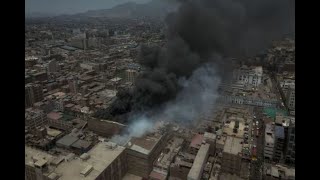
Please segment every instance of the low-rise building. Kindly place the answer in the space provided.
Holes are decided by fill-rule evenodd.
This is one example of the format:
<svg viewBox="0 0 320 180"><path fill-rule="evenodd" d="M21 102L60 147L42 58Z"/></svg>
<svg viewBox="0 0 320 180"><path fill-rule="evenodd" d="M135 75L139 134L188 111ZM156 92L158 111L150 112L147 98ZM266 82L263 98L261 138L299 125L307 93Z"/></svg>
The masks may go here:
<svg viewBox="0 0 320 180"><path fill-rule="evenodd" d="M202 144L198 152L191 168L188 174L187 179L190 180L200 180L202 176L202 173L204 169L206 163L209 155L209 152L210 144Z"/></svg>
<svg viewBox="0 0 320 180"><path fill-rule="evenodd" d="M126 159L125 148L109 142L100 142L88 152L84 154L79 157L72 153L67 155L58 155L58 156L49 154L46 152L42 151L26 146L25 149L25 174L26 180L42 179L53 180L99 180L108 179L121 180L127 171L127 166Z"/></svg>
<svg viewBox="0 0 320 180"><path fill-rule="evenodd" d="M196 155L202 144L203 140L203 135L201 134L195 134L192 139L190 144L188 148L188 153L195 155Z"/></svg>
<svg viewBox="0 0 320 180"><path fill-rule="evenodd" d="M216 134L211 133L207 132L205 132L204 135L204 141L209 144L210 144L210 146L209 155L213 156L215 155L216 139Z"/></svg>
<svg viewBox="0 0 320 180"><path fill-rule="evenodd" d="M150 173L149 178L154 180L165 179L168 177L170 168L170 165L174 159L174 158L179 152L184 142L184 141L182 138L174 137L169 140L167 145L158 157L153 166L153 171Z"/></svg>
<svg viewBox="0 0 320 180"><path fill-rule="evenodd" d="M266 180L294 180L295 178L295 170L294 168L290 168L279 164L275 165L265 163L263 167L264 167L263 172L263 179Z"/></svg>
<svg viewBox="0 0 320 180"><path fill-rule="evenodd" d="M116 134L118 134L127 126L125 125L117 122L105 120L93 118L89 118L88 121L88 129L101 136L107 137L111 137Z"/></svg>
<svg viewBox="0 0 320 180"><path fill-rule="evenodd" d="M222 172L234 174L240 176L241 166L241 158L242 160L241 154L243 146L242 141L242 139L234 137L227 136L225 144L223 151L222 158Z"/></svg>
<svg viewBox="0 0 320 180"><path fill-rule="evenodd" d="M30 109L26 109L25 114L25 126L26 126L31 129L33 129L38 126L46 125L48 122L47 118L46 117L46 113L45 115L44 111L38 109L28 108Z"/></svg>
<svg viewBox="0 0 320 180"><path fill-rule="evenodd" d="M180 152L175 158L174 163L173 162L170 166L170 175L169 179L175 180L178 179L187 179L187 177L192 166L196 156L195 155L184 152Z"/></svg>

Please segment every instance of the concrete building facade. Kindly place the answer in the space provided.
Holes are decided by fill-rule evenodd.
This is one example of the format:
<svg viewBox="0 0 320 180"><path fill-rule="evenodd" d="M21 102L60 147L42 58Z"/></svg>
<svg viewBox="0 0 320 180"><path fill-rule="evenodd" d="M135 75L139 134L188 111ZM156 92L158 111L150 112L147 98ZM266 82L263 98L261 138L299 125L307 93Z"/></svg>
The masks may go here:
<svg viewBox="0 0 320 180"><path fill-rule="evenodd" d="M43 100L43 89L42 85L38 84L30 83L26 85L25 86L25 108L33 106L34 103L38 102Z"/></svg>
<svg viewBox="0 0 320 180"><path fill-rule="evenodd" d="M289 88L287 94L286 101L287 99L287 105L290 110L295 110L295 87L293 86Z"/></svg>
<svg viewBox="0 0 320 180"><path fill-rule="evenodd" d="M204 141L209 144L210 144L210 146L209 155L213 156L215 155L216 139L216 134L211 133L207 132L205 132L204 135Z"/></svg>
<svg viewBox="0 0 320 180"><path fill-rule="evenodd" d="M26 146L25 149L26 153L25 160L25 174L26 180L97 180L121 180L127 172L127 166L126 159L125 148L110 142L100 142L87 153L82 154L80 157L76 157L75 154L71 153L65 156L59 156L51 155L46 152L31 148Z"/></svg>
<svg viewBox="0 0 320 180"><path fill-rule="evenodd" d="M262 82L262 80L263 70L261 66L255 67L253 69L251 68L245 67L247 66L243 66L239 69L235 71L234 72L234 79L235 77L237 81L243 84L246 84L255 86L259 86Z"/></svg>
<svg viewBox="0 0 320 180"><path fill-rule="evenodd" d="M159 134L150 134L139 138L135 137L132 137L126 145L127 158L128 162L128 172L135 175L140 176L144 178L148 178L153 168L153 164L156 159L164 148L167 140L168 134L161 135Z"/></svg>
<svg viewBox="0 0 320 180"><path fill-rule="evenodd" d="M89 130L90 130L99 135L105 137L110 137L121 132L124 127L125 129L125 125L122 124L117 122L105 120L98 119L94 118L90 118L89 120L88 118L88 126Z"/></svg>
<svg viewBox="0 0 320 180"><path fill-rule="evenodd" d="M267 159L272 160L273 156L274 146L274 128L272 124L266 124L265 132L265 136L263 137L265 137L264 148L264 158Z"/></svg>
<svg viewBox="0 0 320 180"><path fill-rule="evenodd" d="M275 137L273 160L277 162L281 160L283 158L283 154L285 138L284 127L280 126L275 126Z"/></svg>
<svg viewBox="0 0 320 180"><path fill-rule="evenodd" d="M188 174L187 179L188 180L200 180L202 176L202 173L208 158L209 154L209 152L210 144L202 144L198 152L191 168Z"/></svg>
<svg viewBox="0 0 320 180"><path fill-rule="evenodd" d="M153 166L153 171L150 173L149 178L152 179L167 179L168 175L169 175L170 165L174 159L175 157L179 152L183 145L184 141L184 139L176 137L172 137L168 142L167 145L158 157Z"/></svg>
<svg viewBox="0 0 320 180"><path fill-rule="evenodd" d="M36 109L27 109L25 113L25 126L26 126L31 129L33 129L39 126L41 126L47 124L48 121L47 120L46 113L45 115L44 111Z"/></svg>
<svg viewBox="0 0 320 180"><path fill-rule="evenodd" d="M295 126L294 122L291 121L291 122L288 128L287 141L285 152L285 162L290 165L295 164Z"/></svg>
<svg viewBox="0 0 320 180"><path fill-rule="evenodd" d="M187 179L189 172L192 166L196 156L188 153L182 152L181 152L176 156L175 161L175 162L170 165L170 175L169 179Z"/></svg>
<svg viewBox="0 0 320 180"><path fill-rule="evenodd" d="M263 175L262 178L264 180L295 180L295 169L293 168L286 167L282 165L279 164L275 165L265 163L263 166L264 168L262 174Z"/></svg>
<svg viewBox="0 0 320 180"><path fill-rule="evenodd" d="M139 73L135 70L130 69L126 70L127 83L128 82L134 83L135 80L138 74Z"/></svg>

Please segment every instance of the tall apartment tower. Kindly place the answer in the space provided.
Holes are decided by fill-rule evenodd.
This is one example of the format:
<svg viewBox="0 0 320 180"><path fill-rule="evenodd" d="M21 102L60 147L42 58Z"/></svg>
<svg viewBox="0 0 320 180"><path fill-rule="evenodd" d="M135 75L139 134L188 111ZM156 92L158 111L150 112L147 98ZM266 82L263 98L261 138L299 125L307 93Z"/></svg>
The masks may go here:
<svg viewBox="0 0 320 180"><path fill-rule="evenodd" d="M284 127L282 126L275 126L275 130L274 149L273 159L275 162L279 162L283 157L283 153L284 147L285 138Z"/></svg>
<svg viewBox="0 0 320 180"><path fill-rule="evenodd" d="M264 151L264 158L268 160L272 160L274 152L273 153L274 149L275 136L274 133L274 126L270 123L271 124L266 124L265 133Z"/></svg>
<svg viewBox="0 0 320 180"><path fill-rule="evenodd" d="M293 86L289 88L287 94L286 98L287 102L287 105L290 110L295 110L295 87Z"/></svg>
<svg viewBox="0 0 320 180"><path fill-rule="evenodd" d="M26 85L25 86L25 107L30 107L35 103L40 101L43 100L43 90L42 85L38 84L35 84L31 83Z"/></svg>
<svg viewBox="0 0 320 180"><path fill-rule="evenodd" d="M290 165L295 164L295 124L292 120L288 128L287 138L287 142L285 152L285 163Z"/></svg>

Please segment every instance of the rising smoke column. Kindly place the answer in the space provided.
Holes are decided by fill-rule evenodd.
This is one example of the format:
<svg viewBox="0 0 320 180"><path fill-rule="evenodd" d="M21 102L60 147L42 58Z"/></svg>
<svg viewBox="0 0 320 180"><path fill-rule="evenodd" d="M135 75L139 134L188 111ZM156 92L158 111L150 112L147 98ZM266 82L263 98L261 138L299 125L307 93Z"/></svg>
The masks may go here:
<svg viewBox="0 0 320 180"><path fill-rule="evenodd" d="M166 18L167 30L167 37L168 41L165 47L149 46L141 46L141 50L138 59L140 63L146 70L137 78L135 89L128 91L120 92L117 99L105 114L109 117L127 120L131 115L141 113L146 114L151 113L156 109L161 109L173 100L175 100L184 89L180 82L183 78L188 80L192 75L194 71L209 62L214 64L215 68L215 75L223 80L232 70L228 60L230 58L242 59L254 55L268 46L272 41L280 39L287 35L294 35L294 17L295 0L181 0L182 3L177 12L172 13ZM214 58L217 54L222 58Z"/></svg>
<svg viewBox="0 0 320 180"><path fill-rule="evenodd" d="M215 101L218 96L217 90L220 83L220 78L217 74L218 71L216 71L215 64L211 63L208 63L203 65L197 69L193 72L189 79L183 77L178 80L178 84L182 87L180 92L177 94L176 98L169 101L165 103L161 108L153 109L152 115L136 114L132 117L127 130L121 134L113 136L110 141L115 142L122 145L128 142L131 137L140 137L148 132L152 132L156 129L155 126L157 122L173 122L178 123L185 126L191 126L195 125L197 119L204 113L211 109L214 105Z"/></svg>
<svg viewBox="0 0 320 180"><path fill-rule="evenodd" d="M160 111L158 119L172 121L185 125L193 125L200 116L204 113L208 112L215 104L215 102L218 97L218 87L221 81L221 77L217 74L216 65L212 63L207 63L195 70L189 79L183 78L179 78L179 85L183 87L174 100L172 100L165 104L164 108Z"/></svg>

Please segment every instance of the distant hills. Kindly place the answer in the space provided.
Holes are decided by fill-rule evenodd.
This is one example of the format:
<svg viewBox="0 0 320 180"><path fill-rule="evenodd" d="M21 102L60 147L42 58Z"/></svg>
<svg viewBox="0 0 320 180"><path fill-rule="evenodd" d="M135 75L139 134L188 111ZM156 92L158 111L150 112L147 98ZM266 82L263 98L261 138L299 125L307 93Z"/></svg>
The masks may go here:
<svg viewBox="0 0 320 180"><path fill-rule="evenodd" d="M153 0L144 4L140 4L133 2L129 2L122 4L116 6L110 9L90 10L84 13L70 14L57 15L57 14L37 12L27 13L25 14L25 18L44 18L48 17L63 18L75 18L98 17L121 18L137 18L142 17L163 18L169 13L176 10L179 5L179 0Z"/></svg>
<svg viewBox="0 0 320 180"><path fill-rule="evenodd" d="M55 14L49 13L37 12L33 12L31 13L27 13L25 14L25 18L38 18L45 17L49 17L58 16Z"/></svg>
<svg viewBox="0 0 320 180"><path fill-rule="evenodd" d="M174 11L178 6L178 2L173 0L154 0L150 2L143 4L139 4L132 2L125 3L120 5L118 5L110 9L95 10L91 10L84 13L79 13L71 16L99 17L121 18L131 18L147 16L150 17L164 17L170 12Z"/></svg>

